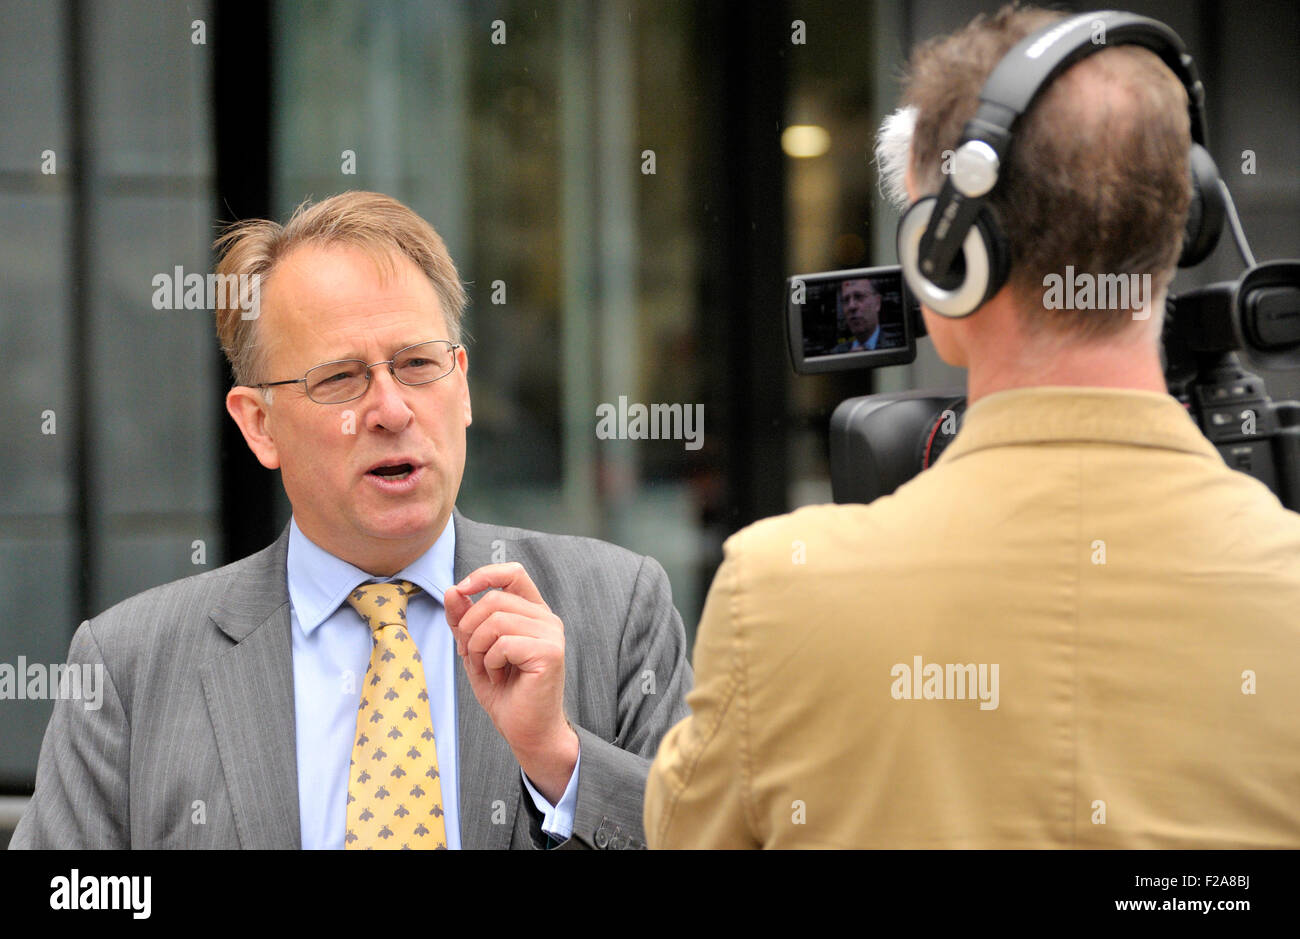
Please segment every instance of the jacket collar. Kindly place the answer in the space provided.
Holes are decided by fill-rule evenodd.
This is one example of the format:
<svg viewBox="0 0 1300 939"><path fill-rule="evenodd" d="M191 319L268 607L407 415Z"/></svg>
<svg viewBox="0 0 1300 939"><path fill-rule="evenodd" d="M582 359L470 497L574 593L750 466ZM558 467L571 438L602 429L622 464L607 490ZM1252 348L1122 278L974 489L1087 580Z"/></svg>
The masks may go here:
<svg viewBox="0 0 1300 939"><path fill-rule="evenodd" d="M277 540L266 548L232 565L229 570L229 581L223 591L222 602L208 613L214 624L234 642L242 642L256 629L264 624L282 607L287 607L289 601L287 579L287 557L290 528L286 525Z"/></svg>
<svg viewBox="0 0 1300 939"><path fill-rule="evenodd" d="M229 793L240 847L262 849L300 848L301 842L295 743L295 721L289 603L285 564L289 534L287 526L273 545L232 566L222 603L209 613L212 622L236 644L201 666L200 676Z"/></svg>
<svg viewBox="0 0 1300 939"><path fill-rule="evenodd" d="M1167 394L1127 389L1092 387L1041 386L1006 390L987 395L968 407L959 433L935 464L958 460L969 454L992 447L1061 442L1091 442L1162 448L1179 451L1223 462L1217 450L1203 435L1183 405Z"/></svg>

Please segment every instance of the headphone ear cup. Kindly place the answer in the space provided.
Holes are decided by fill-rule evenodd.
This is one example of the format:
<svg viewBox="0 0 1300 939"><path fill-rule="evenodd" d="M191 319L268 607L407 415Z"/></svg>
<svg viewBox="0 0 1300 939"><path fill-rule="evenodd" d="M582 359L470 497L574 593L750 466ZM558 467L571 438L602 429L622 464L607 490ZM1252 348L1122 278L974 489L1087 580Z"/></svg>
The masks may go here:
<svg viewBox="0 0 1300 939"><path fill-rule="evenodd" d="M912 296L937 314L951 318L960 318L971 314L999 289L1004 280L1009 257L1005 239L995 221L985 208L981 211L963 239L960 258L963 266L961 283L951 290L943 288L933 282L920 271L920 244L938 201L936 197L926 197L913 204L899 221L896 240L900 267Z"/></svg>
<svg viewBox="0 0 1300 939"><path fill-rule="evenodd" d="M1010 244L990 208L986 205L976 216L975 227L981 234L982 239L987 248L990 273L987 286L980 302L980 306L993 297L1006 282L1010 270L1011 258Z"/></svg>
<svg viewBox="0 0 1300 939"><path fill-rule="evenodd" d="M936 198L931 196L917 200L900 217L896 230L896 252L905 283L912 294L919 297L928 289L928 282L921 273L919 267L919 245L920 235L924 233L936 202Z"/></svg>
<svg viewBox="0 0 1300 939"><path fill-rule="evenodd" d="M1203 261L1214 250L1222 231L1226 215L1226 206L1222 191L1219 173L1212 157L1200 143L1193 143L1188 156L1192 190L1181 255L1177 265L1181 267L1191 267Z"/></svg>

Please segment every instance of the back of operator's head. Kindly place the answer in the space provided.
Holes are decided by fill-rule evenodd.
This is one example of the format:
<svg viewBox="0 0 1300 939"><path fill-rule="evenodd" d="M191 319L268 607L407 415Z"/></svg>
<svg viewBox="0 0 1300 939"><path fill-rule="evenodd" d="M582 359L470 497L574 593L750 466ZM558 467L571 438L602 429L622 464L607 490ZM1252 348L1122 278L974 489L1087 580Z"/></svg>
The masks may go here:
<svg viewBox="0 0 1300 939"><path fill-rule="evenodd" d="M1016 125L1008 153L988 202L1010 243L1011 265L1008 282L1028 333L1054 332L1085 340L1111 336L1133 322L1130 309L1080 311L1043 308L1045 276L1063 276L1070 265L1078 275L1151 274L1152 294L1162 298L1171 280L1181 247L1191 191L1188 164L1190 129L1187 94L1179 79L1150 50L1125 44L1088 55L1048 83ZM1017 42L1039 28L1067 17L1063 13L1008 5L991 16L981 15L953 35L928 40L913 51L904 85L904 104L917 108L908 166L918 196L937 194L943 184L944 152L956 149L966 122L975 114L980 91L992 70Z"/></svg>

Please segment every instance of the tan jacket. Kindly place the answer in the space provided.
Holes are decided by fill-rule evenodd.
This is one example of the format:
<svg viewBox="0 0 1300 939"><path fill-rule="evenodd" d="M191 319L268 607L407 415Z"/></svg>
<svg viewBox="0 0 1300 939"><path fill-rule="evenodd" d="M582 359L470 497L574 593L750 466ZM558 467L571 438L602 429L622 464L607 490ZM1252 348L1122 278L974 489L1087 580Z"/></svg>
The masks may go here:
<svg viewBox="0 0 1300 939"><path fill-rule="evenodd" d="M1285 510L1263 484L1229 469L1175 400L1164 394L1110 389L1036 388L994 393L971 406L961 431L933 468L869 506L817 506L758 523L732 536L706 604L695 647L696 687L687 699L693 713L665 736L647 782L645 826L650 847L1131 848L1300 847L1300 515Z"/></svg>

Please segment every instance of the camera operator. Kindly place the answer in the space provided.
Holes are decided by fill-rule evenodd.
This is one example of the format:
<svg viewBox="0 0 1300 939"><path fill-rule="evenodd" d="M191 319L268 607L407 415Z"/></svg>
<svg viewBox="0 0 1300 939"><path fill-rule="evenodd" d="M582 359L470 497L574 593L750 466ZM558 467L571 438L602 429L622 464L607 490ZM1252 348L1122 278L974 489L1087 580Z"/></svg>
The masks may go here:
<svg viewBox="0 0 1300 939"><path fill-rule="evenodd" d="M750 526L730 538L697 632L692 715L666 734L649 776L644 824L651 847L1088 848L1300 847L1300 521L1263 484L1229 467L1165 387L1159 346L1166 293L1179 255L1189 203L1189 107L1184 85L1154 54L1134 44L1086 54L1047 85L1020 119L989 202L1010 247L1009 279L971 315L956 319L922 306L927 329L944 361L968 369L968 411L961 431L933 467L872 505L815 506ZM1043 10L1006 8L913 52L903 101L915 123L904 148L882 147L884 181L913 201L936 193L987 76L1020 39L1064 16ZM1133 275L1152 286L1132 305L1063 304L1045 293L1051 277Z"/></svg>

